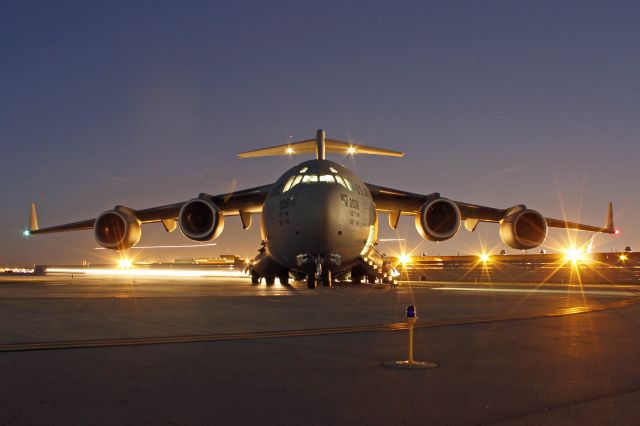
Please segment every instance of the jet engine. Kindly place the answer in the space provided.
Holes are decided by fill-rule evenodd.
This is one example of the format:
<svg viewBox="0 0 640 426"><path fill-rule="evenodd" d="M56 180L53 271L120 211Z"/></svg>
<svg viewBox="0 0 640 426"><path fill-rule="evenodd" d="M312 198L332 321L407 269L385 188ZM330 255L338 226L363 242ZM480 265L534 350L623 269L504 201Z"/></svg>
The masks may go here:
<svg viewBox="0 0 640 426"><path fill-rule="evenodd" d="M522 250L532 249L543 243L546 237L548 229L546 220L538 211L527 209L523 206L512 212L507 214L500 224L500 229L499 229L501 240L506 244L512 248Z"/></svg>
<svg viewBox="0 0 640 426"><path fill-rule="evenodd" d="M456 203L448 199L442 198L437 198L425 203L420 209L415 218L415 225L418 232L424 239L434 241L443 241L451 238L458 232L461 222L461 213Z"/></svg>
<svg viewBox="0 0 640 426"><path fill-rule="evenodd" d="M179 214L179 223L182 233L187 237L196 241L209 241L218 237L224 229L224 216L221 210L212 200L210 196L202 196L188 201L182 207Z"/></svg>
<svg viewBox="0 0 640 426"><path fill-rule="evenodd" d="M141 237L141 224L133 210L122 206L118 206L112 210L109 210L99 215L95 221L94 226L94 232L95 238L98 244L108 249L119 250L125 250L137 244Z"/></svg>

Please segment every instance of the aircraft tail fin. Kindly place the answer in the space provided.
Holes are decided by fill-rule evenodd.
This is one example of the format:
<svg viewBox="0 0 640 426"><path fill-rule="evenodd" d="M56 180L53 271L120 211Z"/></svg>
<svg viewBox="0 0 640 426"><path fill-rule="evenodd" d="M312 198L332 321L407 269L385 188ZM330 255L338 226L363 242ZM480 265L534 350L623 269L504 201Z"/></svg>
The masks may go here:
<svg viewBox="0 0 640 426"><path fill-rule="evenodd" d="M405 153L386 149L368 146L345 141L325 138L325 131L321 129L317 131L316 139L310 139L254 150L244 152L237 154L241 158L249 158L273 156L281 156L307 154L311 154L315 153L318 159L324 159L327 152L348 155L364 154L389 156L396 157L402 157Z"/></svg>

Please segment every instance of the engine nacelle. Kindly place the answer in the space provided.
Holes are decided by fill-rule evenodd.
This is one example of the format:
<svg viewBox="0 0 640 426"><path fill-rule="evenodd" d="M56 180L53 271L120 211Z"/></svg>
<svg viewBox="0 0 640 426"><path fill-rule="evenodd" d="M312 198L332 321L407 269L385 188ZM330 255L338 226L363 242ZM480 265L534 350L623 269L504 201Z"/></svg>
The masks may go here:
<svg viewBox="0 0 640 426"><path fill-rule="evenodd" d="M543 243L546 238L548 229L546 219L538 212L534 210L523 208L508 214L501 222L499 231L501 240L510 247L519 250L525 250L534 248Z"/></svg>
<svg viewBox="0 0 640 426"><path fill-rule="evenodd" d="M99 245L105 248L115 250L124 250L132 247L137 244L141 237L141 224L133 210L122 206L119 206L112 210L109 210L99 215L94 224L94 235L96 240Z"/></svg>
<svg viewBox="0 0 640 426"><path fill-rule="evenodd" d="M179 214L179 223L182 233L187 237L196 241L209 241L218 237L224 229L224 216L221 210L212 200L210 196L199 196L201 197L187 201L182 207Z"/></svg>
<svg viewBox="0 0 640 426"><path fill-rule="evenodd" d="M443 241L451 238L458 232L461 222L461 213L456 203L448 199L442 198L437 198L425 203L420 209L415 218L415 225L418 232L424 239L432 241Z"/></svg>

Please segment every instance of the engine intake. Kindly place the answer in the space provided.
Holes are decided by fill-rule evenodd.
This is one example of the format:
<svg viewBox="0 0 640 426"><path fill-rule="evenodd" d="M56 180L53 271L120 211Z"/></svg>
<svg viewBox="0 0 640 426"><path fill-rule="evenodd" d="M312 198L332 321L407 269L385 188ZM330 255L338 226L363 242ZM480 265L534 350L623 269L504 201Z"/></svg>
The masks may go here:
<svg viewBox="0 0 640 426"><path fill-rule="evenodd" d="M427 202L422 206L415 218L415 225L418 232L424 239L432 241L443 241L451 238L458 232L461 222L461 213L456 203L448 199L442 198L438 198Z"/></svg>
<svg viewBox="0 0 640 426"><path fill-rule="evenodd" d="M196 241L209 241L218 237L224 229L224 215L217 205L208 197L203 196L187 201L182 207L179 214L179 223L182 233L187 237Z"/></svg>
<svg viewBox="0 0 640 426"><path fill-rule="evenodd" d="M545 219L539 212L529 209L521 209L507 215L502 221L500 225L500 236L503 242L512 248L520 250L525 250L534 248L543 243L547 235L548 227Z"/></svg>
<svg viewBox="0 0 640 426"><path fill-rule="evenodd" d="M108 249L117 250L124 250L132 247L137 244L141 237L141 225L133 210L120 206L112 210L107 211L98 216L94 224L94 235L98 244Z"/></svg>

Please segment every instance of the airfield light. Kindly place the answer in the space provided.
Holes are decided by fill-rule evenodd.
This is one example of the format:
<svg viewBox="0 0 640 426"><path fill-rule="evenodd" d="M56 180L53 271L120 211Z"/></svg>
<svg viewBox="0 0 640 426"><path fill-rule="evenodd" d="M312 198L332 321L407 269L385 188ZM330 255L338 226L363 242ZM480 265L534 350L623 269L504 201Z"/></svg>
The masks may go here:
<svg viewBox="0 0 640 426"><path fill-rule="evenodd" d="M479 257L481 262L486 263L490 260L490 255L487 253L484 252L479 255Z"/></svg>
<svg viewBox="0 0 640 426"><path fill-rule="evenodd" d="M132 267L133 263L130 259L126 258L123 258L118 261L118 267L121 269L128 269Z"/></svg>
<svg viewBox="0 0 640 426"><path fill-rule="evenodd" d="M622 261L626 261L628 258L626 254L621 254L619 257L620 260Z"/></svg>
<svg viewBox="0 0 640 426"><path fill-rule="evenodd" d="M286 149L286 153L288 154L292 154L294 153L294 149L291 147L287 147Z"/></svg>
<svg viewBox="0 0 640 426"><path fill-rule="evenodd" d="M401 255L400 255L398 259L399 259L400 263L402 263L404 265L411 263L411 258L409 255L403 254Z"/></svg>
<svg viewBox="0 0 640 426"><path fill-rule="evenodd" d="M407 318L411 318L416 319L417 317L416 313L416 309L414 305L410 305L407 307L406 314Z"/></svg>
<svg viewBox="0 0 640 426"><path fill-rule="evenodd" d="M350 154L354 154L358 151L357 150L355 147L351 146L347 149L347 153Z"/></svg>
<svg viewBox="0 0 640 426"><path fill-rule="evenodd" d="M436 363L428 361L416 361L413 356L414 340L414 326L417 320L417 311L415 305L409 305L406 310L406 314L408 329L409 344L408 347L408 359L404 360L387 362L382 363L383 366L393 368L401 368L420 369L437 367Z"/></svg>
<svg viewBox="0 0 640 426"><path fill-rule="evenodd" d="M584 251L580 248L574 247L569 247L569 248L565 250L565 257L566 261L569 261L575 264L581 261L585 260L585 255Z"/></svg>

